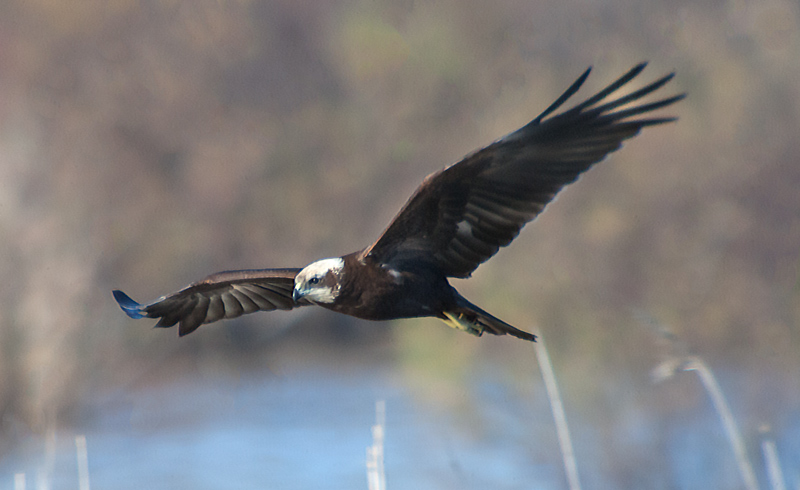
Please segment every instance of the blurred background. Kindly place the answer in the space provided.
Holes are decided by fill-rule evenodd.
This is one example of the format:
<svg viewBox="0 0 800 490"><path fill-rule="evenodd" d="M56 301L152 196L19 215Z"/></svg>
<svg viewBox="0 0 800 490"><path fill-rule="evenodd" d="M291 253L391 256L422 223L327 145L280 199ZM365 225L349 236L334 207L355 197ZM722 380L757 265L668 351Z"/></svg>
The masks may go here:
<svg viewBox="0 0 800 490"><path fill-rule="evenodd" d="M293 267L360 249L373 241L425 176L535 118L590 64L595 69L575 101L593 94L639 61L651 61L638 84L677 71L662 95L687 92L688 99L662 113L681 117L678 123L646 130L568 189L511 245L456 287L473 302L522 329L538 329L547 343L564 401L584 488L743 488L734 456L710 399L696 375L680 372L657 383L651 374L658 365L694 353L714 371L740 428L759 484L770 487L760 443L774 438L786 485L800 489L800 161L800 7L791 0L674 2L604 1L258 1L6 0L0 4L0 421L0 488L10 488L23 472L30 488L76 488L75 434L86 435L91 483L99 488L366 488L364 457L377 400L387 401L386 472L390 488L567 488L555 431L533 347L513 338L474 338L431 319L369 323L310 308L290 313L263 313L204 327L188 337L125 317L109 292L118 287L147 302L219 269Z"/></svg>

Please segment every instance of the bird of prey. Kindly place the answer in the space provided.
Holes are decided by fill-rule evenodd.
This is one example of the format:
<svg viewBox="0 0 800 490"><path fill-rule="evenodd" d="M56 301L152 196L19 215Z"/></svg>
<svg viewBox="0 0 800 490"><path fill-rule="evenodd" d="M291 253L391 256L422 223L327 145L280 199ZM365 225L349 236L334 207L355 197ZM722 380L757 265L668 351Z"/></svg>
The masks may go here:
<svg viewBox="0 0 800 490"><path fill-rule="evenodd" d="M179 336L191 333L201 325L258 311L285 310L315 304L333 311L368 320L387 320L417 317L436 317L453 327L478 336L486 332L496 335L509 335L535 342L536 336L504 322L463 298L449 283L447 278L465 278L517 236L524 225L535 218L564 186L576 180L578 176L646 127L669 122L676 118L649 116L650 112L682 100L684 93L646 103L641 100L672 80L674 72L631 92L618 94L647 65L642 62L600 92L566 111L553 115L584 83L592 68L587 69L559 98L528 124L426 178L377 240L362 250L344 256L316 261L303 268L260 269L219 272L145 305L137 303L119 289L112 292L124 313L133 318L159 318L156 328L178 325Z"/></svg>

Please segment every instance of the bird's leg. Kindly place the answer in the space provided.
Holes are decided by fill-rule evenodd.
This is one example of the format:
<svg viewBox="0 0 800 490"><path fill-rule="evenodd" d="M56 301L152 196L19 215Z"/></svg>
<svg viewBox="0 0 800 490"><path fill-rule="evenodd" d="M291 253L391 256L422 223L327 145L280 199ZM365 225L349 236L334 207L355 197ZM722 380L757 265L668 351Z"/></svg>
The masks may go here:
<svg viewBox="0 0 800 490"><path fill-rule="evenodd" d="M459 330L461 330L476 336L481 336L483 332L483 328L477 322L472 322L468 319L467 319L463 313L459 313L456 315L446 311L442 313L448 318L440 319L446 324L452 328Z"/></svg>

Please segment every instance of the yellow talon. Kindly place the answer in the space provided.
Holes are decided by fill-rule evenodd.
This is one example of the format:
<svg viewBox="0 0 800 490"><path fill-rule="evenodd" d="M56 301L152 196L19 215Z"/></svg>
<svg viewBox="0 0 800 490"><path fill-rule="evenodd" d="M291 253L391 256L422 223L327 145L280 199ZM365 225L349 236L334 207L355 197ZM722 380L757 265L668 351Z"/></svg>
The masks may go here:
<svg viewBox="0 0 800 490"><path fill-rule="evenodd" d="M454 314L445 311L444 314L447 318L441 320L450 327L455 329L464 331L477 336L481 336L484 330L477 324L471 323L465 319L463 314L454 315Z"/></svg>

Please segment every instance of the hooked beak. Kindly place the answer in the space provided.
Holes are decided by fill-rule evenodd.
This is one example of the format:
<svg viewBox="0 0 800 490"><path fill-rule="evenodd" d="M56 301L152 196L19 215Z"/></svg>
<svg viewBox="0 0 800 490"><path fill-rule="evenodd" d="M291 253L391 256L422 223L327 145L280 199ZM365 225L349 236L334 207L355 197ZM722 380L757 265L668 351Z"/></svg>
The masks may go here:
<svg viewBox="0 0 800 490"><path fill-rule="evenodd" d="M292 294L292 298L295 303L297 303L304 296L301 290L296 287L293 290Z"/></svg>

